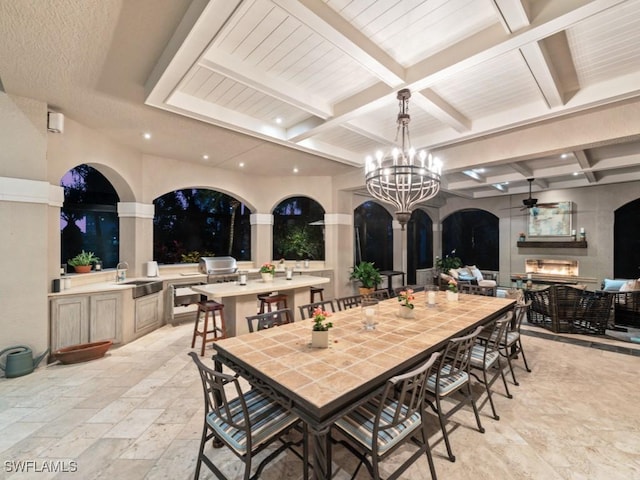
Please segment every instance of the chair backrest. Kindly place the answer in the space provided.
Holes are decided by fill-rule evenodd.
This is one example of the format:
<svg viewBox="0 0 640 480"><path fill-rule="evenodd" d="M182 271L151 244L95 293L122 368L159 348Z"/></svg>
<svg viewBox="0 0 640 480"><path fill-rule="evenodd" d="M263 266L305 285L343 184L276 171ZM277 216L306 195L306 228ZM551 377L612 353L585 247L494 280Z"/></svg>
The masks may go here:
<svg viewBox="0 0 640 480"><path fill-rule="evenodd" d="M485 328L489 333L488 337L484 338L484 334L481 335L484 346L484 356L485 358L495 352L499 352L501 347L504 346L504 342L507 332L511 326L511 323L514 316L514 312L509 312Z"/></svg>
<svg viewBox="0 0 640 480"><path fill-rule="evenodd" d="M336 303L340 311L345 310L357 307L361 305L363 297L362 295L355 295L351 296L347 296L336 299Z"/></svg>
<svg viewBox="0 0 640 480"><path fill-rule="evenodd" d="M333 300L323 300L325 301L316 302L299 306L299 309L302 319L312 318L311 317L315 308L320 308L325 311L335 313L335 308Z"/></svg>
<svg viewBox="0 0 640 480"><path fill-rule="evenodd" d="M282 309L246 317L248 324L249 332L252 332L274 327L293 322L294 321L292 309Z"/></svg>
<svg viewBox="0 0 640 480"><path fill-rule="evenodd" d="M404 374L393 377L387 381L381 397L379 406L374 423L373 438L379 438L384 435L385 431L394 430L397 426L410 419L416 412L420 414L424 408L423 404L427 380L432 374L432 370L441 352L434 352L425 363L413 370ZM376 447L374 444L374 453Z"/></svg>
<svg viewBox="0 0 640 480"><path fill-rule="evenodd" d="M447 344L440 360L437 372L436 385L441 385L449 379L455 380L459 378L461 372L469 373L469 366L471 357L470 352L478 336L483 329L483 326L478 326L473 332L464 336L451 339Z"/></svg>
<svg viewBox="0 0 640 480"><path fill-rule="evenodd" d="M378 289L367 295L367 296L375 298L379 300L383 300L391 298L391 296L388 290L386 289Z"/></svg>
<svg viewBox="0 0 640 480"><path fill-rule="evenodd" d="M239 430L245 432L247 440L247 448L251 449L251 426L248 420L249 416L247 406L237 376L222 373L205 366L195 352L189 352L189 354L196 365L198 369L202 383L204 395L205 409L204 413L205 417L211 412L215 412L216 416L231 427ZM234 400L238 398L240 409L236 408L232 410L230 407L230 401Z"/></svg>
<svg viewBox="0 0 640 480"><path fill-rule="evenodd" d="M518 302L515 304L513 313L514 317L513 327L507 329L507 331L519 331L523 320L532 304L532 300L528 300L524 303Z"/></svg>

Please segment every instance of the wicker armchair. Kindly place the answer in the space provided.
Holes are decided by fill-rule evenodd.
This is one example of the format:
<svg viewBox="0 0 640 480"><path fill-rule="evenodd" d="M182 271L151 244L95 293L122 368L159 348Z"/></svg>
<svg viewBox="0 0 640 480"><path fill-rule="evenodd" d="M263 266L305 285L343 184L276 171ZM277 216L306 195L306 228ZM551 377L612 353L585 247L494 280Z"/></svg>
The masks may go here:
<svg viewBox="0 0 640 480"><path fill-rule="evenodd" d="M629 292L621 292L615 293L614 300L615 324L640 328L640 291L631 291Z"/></svg>
<svg viewBox="0 0 640 480"><path fill-rule="evenodd" d="M579 300L583 292L581 288L568 285L553 285L545 289L534 291L525 291L525 300L531 300L531 306L528 319L529 323L535 324L551 330L557 333L568 333L573 331L573 323L576 309Z"/></svg>
<svg viewBox="0 0 640 480"><path fill-rule="evenodd" d="M606 292L591 292L585 291L580 297L575 307L573 322L573 330L581 333L604 334L609 322L613 297L612 293Z"/></svg>

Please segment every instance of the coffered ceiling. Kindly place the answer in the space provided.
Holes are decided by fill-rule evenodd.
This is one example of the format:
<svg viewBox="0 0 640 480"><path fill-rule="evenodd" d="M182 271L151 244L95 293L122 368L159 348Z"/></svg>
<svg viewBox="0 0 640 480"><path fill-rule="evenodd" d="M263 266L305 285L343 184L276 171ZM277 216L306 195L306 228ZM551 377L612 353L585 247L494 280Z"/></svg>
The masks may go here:
<svg viewBox="0 0 640 480"><path fill-rule="evenodd" d="M337 175L360 170L367 155L390 146L395 136L396 91L404 87L412 90L410 136L414 147L428 149L443 159L446 192L471 198L527 192L527 178L535 177L534 190L571 187L640 180L640 25L640 0L192 0L93 1L89 0L0 0L0 75L5 92L43 100L58 111L144 153L230 169L244 168L256 175ZM605 120L612 110L629 121L623 133ZM606 138L584 131L579 125L607 132ZM153 131L151 142L141 139L142 131ZM523 135L539 140L536 145L527 145Z"/></svg>

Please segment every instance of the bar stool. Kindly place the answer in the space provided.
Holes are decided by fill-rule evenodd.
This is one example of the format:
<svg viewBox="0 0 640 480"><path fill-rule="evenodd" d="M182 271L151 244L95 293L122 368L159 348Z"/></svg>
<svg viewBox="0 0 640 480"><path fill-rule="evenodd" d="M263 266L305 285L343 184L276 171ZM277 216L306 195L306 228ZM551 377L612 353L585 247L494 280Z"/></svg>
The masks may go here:
<svg viewBox="0 0 640 480"><path fill-rule="evenodd" d="M323 294L324 288L312 286L310 288L310 303L316 303L318 300L315 299L316 295L319 295L320 299L319 301L324 301Z"/></svg>
<svg viewBox="0 0 640 480"><path fill-rule="evenodd" d="M216 341L222 339L226 338L226 328L223 311L224 304L211 300L197 302L197 312L195 322L191 348L194 348L197 336L202 337L202 343L200 356L204 356L205 345ZM204 313L204 322L202 331L198 330L201 313ZM216 312L219 312L220 322L220 326L216 326ZM211 329L209 329L209 313L211 313L212 321ZM207 338L208 334L213 334L213 338Z"/></svg>
<svg viewBox="0 0 640 480"><path fill-rule="evenodd" d="M287 295L283 294L269 295L271 294L262 294L257 296L260 301L259 313L262 314L266 312L270 312L273 310L288 309L287 300ZM272 305L276 306L272 310Z"/></svg>

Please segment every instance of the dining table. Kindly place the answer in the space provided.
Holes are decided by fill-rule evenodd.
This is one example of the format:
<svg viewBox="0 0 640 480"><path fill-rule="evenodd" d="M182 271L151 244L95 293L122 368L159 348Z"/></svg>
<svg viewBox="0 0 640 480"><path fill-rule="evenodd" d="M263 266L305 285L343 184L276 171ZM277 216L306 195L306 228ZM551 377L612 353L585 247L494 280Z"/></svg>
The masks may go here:
<svg viewBox="0 0 640 480"><path fill-rule="evenodd" d="M257 314L257 295L266 294L287 294L287 306L292 310L294 318L300 319L299 306L311 303L309 287L330 282L331 278L300 274L302 275L295 275L290 279L283 277L275 277L271 280L255 279L248 280L245 285L241 285L237 282L226 282L195 285L190 287L193 291L224 304L224 312L226 328L226 336L234 336L249 332L246 317Z"/></svg>
<svg viewBox="0 0 640 480"><path fill-rule="evenodd" d="M328 318L334 324L330 331L330 343L328 348L311 348L312 320L303 320L281 326L221 340L213 344L215 365L219 370L224 365L246 378L253 387L262 390L298 416L307 424L310 444L310 459L315 479L330 479L332 474L330 429L337 419L378 393L389 378L405 372L424 361L434 352L443 348L449 339L462 335L507 313L514 305L515 299L460 294L457 301L448 301L444 292L437 292L435 305L428 307L425 293L416 294L412 311L413 319L400 316L404 307L394 298L378 303L375 330L365 330L363 323L364 312L358 307L334 313Z"/></svg>

